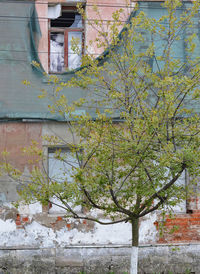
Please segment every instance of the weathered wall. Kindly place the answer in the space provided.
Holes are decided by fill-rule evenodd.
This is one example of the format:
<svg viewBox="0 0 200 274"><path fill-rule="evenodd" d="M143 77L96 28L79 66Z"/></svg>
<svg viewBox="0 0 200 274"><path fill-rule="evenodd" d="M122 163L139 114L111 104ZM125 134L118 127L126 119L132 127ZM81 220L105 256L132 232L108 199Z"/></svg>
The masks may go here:
<svg viewBox="0 0 200 274"><path fill-rule="evenodd" d="M20 205L18 209L13 207L12 202L18 200L17 190L21 185L11 179L7 176L3 176L0 182L1 187L0 216L0 244L8 248L14 246L18 246L51 247L81 244L83 245L114 244L131 244L131 229L130 224L121 224L109 226L104 226L86 221L77 221L66 219L64 217L65 212L54 206L51 209L43 207L39 204L29 205ZM33 163L35 158L34 155L28 157L27 155L23 153L23 148L29 146L33 140L37 141L39 148L43 148L44 153L47 155L48 142L42 139L42 135L56 135L67 142L72 142L72 136L64 123L48 122L35 123L31 122L16 123L4 123L0 124L0 151L6 150L9 151L8 160L14 167L18 168L28 176L28 172L32 169ZM157 231L154 223L156 220L156 215L152 213L151 217L145 218L141 221L140 234L140 243L155 243L157 238ZM91 214L97 214L96 211Z"/></svg>
<svg viewBox="0 0 200 274"><path fill-rule="evenodd" d="M86 270L90 273L105 273L111 271L122 273L129 269L129 248L97 248L98 245L131 245L131 229L130 224L121 224L110 226L103 226L85 221L76 221L63 218L65 213L54 207L47 209L40 205L20 206L17 210L10 203L18 199L17 190L19 185L8 177L0 177L0 244L2 248L0 252L0 272L13 274L22 273L78 273L82 270ZM42 140L42 136L46 134L52 135L57 134L63 139L70 143L71 137L63 123L46 123L12 122L0 124L0 151L7 149L9 152L8 161L27 175L32 168L34 157L27 157L22 151L25 146L29 146L33 140L37 141L39 148L43 148L44 152L47 153L48 143ZM140 221L140 244L154 244L158 242L182 243L199 242L200 225L199 202L195 198L190 204L191 214L186 214L185 204L177 209L180 213L174 220L166 219L166 231L161 238L158 231L157 215L153 214ZM140 248L140 273L148 273L173 271L173 273L182 273L188 268L197 273L200 268L200 248L199 245L181 246L180 250L165 246ZM48 71L48 27L47 12L48 2L61 2L65 4L76 1L38 0L37 7L42 33L42 38L39 45L40 58L46 71ZM110 19L115 8L111 0L99 1L97 3L108 5L109 8L104 6L99 8L104 20ZM86 25L86 43L97 36L92 27ZM89 0L85 9L90 20L96 18L96 14L93 10ZM91 245L90 248L81 248L70 247L74 245ZM124 5L125 1L115 1L119 5ZM89 50L99 53L94 46ZM124 20L127 16L128 10L125 11ZM173 234L168 233L176 227Z"/></svg>
<svg viewBox="0 0 200 274"><path fill-rule="evenodd" d="M4 207L0 207L0 245L9 248L15 246L30 246L38 248L40 247L44 248L65 247L71 245L96 245L103 244L107 245L116 244L131 244L131 225L128 223L123 223L107 226L102 225L83 220L79 221L80 220L66 219L61 212L59 214L42 212L42 207L38 204L34 204L30 206L20 206L18 210L14 208ZM140 224L140 244L149 243L155 243L158 238L158 234L154 223L156 220L156 215L152 214L151 216L142 220Z"/></svg>
<svg viewBox="0 0 200 274"><path fill-rule="evenodd" d="M9 153L7 157L9 162L22 171L26 168L31 169L33 164L29 161L31 159L27 156L28 155L23 153L23 148L27 146L32 145L31 144L33 140L37 142L39 147L41 148L42 146L41 139L42 141L42 124L40 123L15 122L14 122L9 122L5 123L0 123L0 151L4 151L6 148ZM0 154L0 162L2 158Z"/></svg>
<svg viewBox="0 0 200 274"><path fill-rule="evenodd" d="M5 160L2 156L1 152L7 150L9 153L5 159L16 168L25 173L32 169L34 157L30 157L23 153L23 148L31 145L32 139L39 143L38 144L39 148L42 148L42 124L38 123L6 122L8 123L0 123L0 162L5 162ZM10 202L14 201L18 198L17 193L17 187L20 187L17 183L7 176L0 176L0 202Z"/></svg>
<svg viewBox="0 0 200 274"><path fill-rule="evenodd" d="M191 214L177 214L174 219L168 218L166 219L165 224L165 229L164 234L160 237L159 242L162 243L168 243L199 242L200 240L200 212L198 211ZM159 226L156 222L157 227Z"/></svg>
<svg viewBox="0 0 200 274"><path fill-rule="evenodd" d="M5 274L7 273L18 274L24 273L29 274L36 273L49 274L80 274L81 272L85 274L109 274L113 273L118 274L122 274L129 273L130 259L130 247L124 246L102 246L96 247L86 246L84 247L73 246L65 248L37 249L32 248L28 249L9 249L11 250L0 249L0 273ZM161 273L166 274L171 273L175 274L182 273L199 273L200 265L200 245L182 245L178 246L152 246L140 247L139 252L139 274L156 274Z"/></svg>
<svg viewBox="0 0 200 274"><path fill-rule="evenodd" d="M29 206L20 206L17 211L10 203L18 199L17 189L21 186L9 178L4 176L0 182L1 186L0 205L0 242L4 245L8 247L15 245L27 245L47 247L63 246L75 244L89 244L93 245L102 244L131 244L131 229L129 224L121 224L110 226L103 226L84 221L75 221L64 218L64 212L54 205L52 208L45 208L38 204ZM72 137L64 123L48 122L40 122L36 123L30 122L13 122L11 123L4 123L0 124L0 151L7 149L10 153L8 159L14 166L18 168L26 174L32 169L34 156L27 157L22 151L25 146L29 146L33 139L37 141L39 148L42 148L47 157L48 142L41 138L45 135L56 135L67 142L72 142ZM188 242L199 241L200 224L199 220L200 216L198 212L199 203L193 201L193 207L196 211L192 214L185 214L186 210L186 204L184 203L175 209L178 214L174 220L166 219L166 230L169 232L175 228L174 234L164 233L163 237L159 237L158 225L157 220L160 218L155 214L146 217L141 221L140 230L140 243L145 244L160 242Z"/></svg>

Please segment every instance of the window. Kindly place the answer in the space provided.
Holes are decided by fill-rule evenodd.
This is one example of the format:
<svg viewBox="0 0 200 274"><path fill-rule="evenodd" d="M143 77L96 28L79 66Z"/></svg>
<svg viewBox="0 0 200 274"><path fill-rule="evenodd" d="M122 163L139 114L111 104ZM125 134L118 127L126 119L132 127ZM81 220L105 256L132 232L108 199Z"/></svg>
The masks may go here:
<svg viewBox="0 0 200 274"><path fill-rule="evenodd" d="M48 173L50 180L55 181L61 184L65 181L70 184L72 182L73 178L73 168L75 168L79 167L78 161L74 154L72 154L69 148L65 147L49 147L48 150ZM54 196L50 198L50 206L48 209L48 213L53 214L60 214L63 212L65 215L67 211L59 206L63 206L62 202L57 198ZM81 210L81 207L73 207L73 203L69 202L68 204L72 207L77 210Z"/></svg>
<svg viewBox="0 0 200 274"><path fill-rule="evenodd" d="M62 7L60 16L54 19L49 19L49 71L52 73L60 73L65 72L66 68L71 69L75 69L81 65L81 57L83 49L83 21L81 16L74 7ZM74 39L78 45L78 52L74 52L72 49L72 40Z"/></svg>
<svg viewBox="0 0 200 274"><path fill-rule="evenodd" d="M48 151L48 168L49 178L56 181L61 183L65 181L66 180L69 182L73 181L72 180L73 166L74 168L78 167L78 162L76 157L72 155L69 148L63 148L65 147L57 148L59 147L55 147L53 148L49 148Z"/></svg>

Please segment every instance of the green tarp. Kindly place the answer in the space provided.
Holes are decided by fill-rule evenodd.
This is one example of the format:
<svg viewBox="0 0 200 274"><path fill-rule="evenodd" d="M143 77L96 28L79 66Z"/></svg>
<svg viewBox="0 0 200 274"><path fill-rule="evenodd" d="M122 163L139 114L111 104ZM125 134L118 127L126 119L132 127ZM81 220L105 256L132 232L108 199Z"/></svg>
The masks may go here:
<svg viewBox="0 0 200 274"><path fill-rule="evenodd" d="M40 63L37 52L37 47L40 36L41 35L36 11L34 1L8 1L4 1L0 0L0 120L17 119L49 119L62 120L61 116L54 114L50 114L48 108L48 99L37 99L41 89L51 90L45 81L42 68L40 69L35 68L31 63L33 60ZM150 17L157 19L161 16L166 13L160 2L141 2L138 12L142 10ZM64 93L70 103L78 98L87 96L87 91L74 88L64 89ZM181 39L174 48L174 55L183 60L186 56L184 40L188 29L184 29L182 33ZM198 34L197 47L195 53L195 57L200 53L199 30L199 14L195 19L195 29L192 30ZM157 39L156 46L156 51L159 55L159 51L165 41L160 40L155 35L154 39ZM67 73L62 76L66 82L74 73ZM31 81L32 86L27 87L21 83L25 80ZM181 13L183 9L187 7L188 3L186 3L176 12ZM154 60L151 60L152 64L152 69L156 69ZM147 35L147 44L148 42L148 33Z"/></svg>
<svg viewBox="0 0 200 274"><path fill-rule="evenodd" d="M17 119L54 119L59 120L62 118L58 115L52 115L48 110L48 105L50 102L46 99L41 100L37 96L41 94L40 89L50 89L45 80L43 73L43 69L37 69L31 64L33 60L40 63L37 52L37 46L41 35L34 1L4 1L0 0L0 120ZM86 92L75 89L65 90L69 101L78 99L80 96L84 96ZM31 86L26 86L21 83L25 80L30 82ZM66 78L71 76L65 76Z"/></svg>

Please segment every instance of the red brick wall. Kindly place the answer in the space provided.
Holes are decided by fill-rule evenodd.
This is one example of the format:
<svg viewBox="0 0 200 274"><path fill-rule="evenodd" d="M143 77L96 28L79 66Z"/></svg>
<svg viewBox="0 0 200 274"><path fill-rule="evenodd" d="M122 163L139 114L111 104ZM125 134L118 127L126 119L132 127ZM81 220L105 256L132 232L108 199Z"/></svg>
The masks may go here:
<svg viewBox="0 0 200 274"><path fill-rule="evenodd" d="M158 242L161 243L178 243L182 242L185 243L192 242L196 242L200 241L200 210L190 214L178 214L173 218L166 218L165 222L164 223L163 233L161 234ZM161 228L159 224L159 222L155 222L157 229Z"/></svg>

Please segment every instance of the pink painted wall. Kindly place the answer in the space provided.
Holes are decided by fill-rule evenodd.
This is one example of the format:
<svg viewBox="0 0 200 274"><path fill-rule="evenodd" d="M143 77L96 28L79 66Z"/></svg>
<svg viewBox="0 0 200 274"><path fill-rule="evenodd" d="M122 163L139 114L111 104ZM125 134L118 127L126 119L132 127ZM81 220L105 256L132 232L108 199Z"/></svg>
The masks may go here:
<svg viewBox="0 0 200 274"><path fill-rule="evenodd" d="M112 21L113 19L112 17L113 13L120 9L123 9L120 20L122 21L122 25L119 27L119 31L122 28L130 14L130 13L133 8L130 8L130 0L114 0L116 1L110 0L88 0L86 6L86 12L89 23L86 23L86 45L89 46L89 50L96 54L101 54L103 50L105 50L106 49L96 47L95 43L91 46L90 47L88 42L93 41L97 38L98 34L97 27L93 22L92 24L92 20L97 19L103 20L103 26L102 30L104 31L108 31L107 25L107 21L110 20ZM98 8L98 14L94 9L94 2ZM101 30L101 28L98 29Z"/></svg>
<svg viewBox="0 0 200 274"><path fill-rule="evenodd" d="M39 51L39 56L42 64L45 71L48 72L48 18L47 20L48 14L48 1L46 0L36 0L36 6L41 30L42 36L40 40L38 51Z"/></svg>

